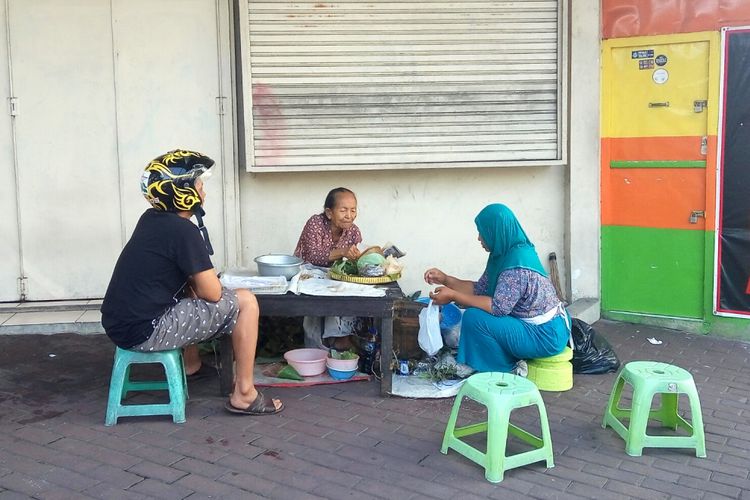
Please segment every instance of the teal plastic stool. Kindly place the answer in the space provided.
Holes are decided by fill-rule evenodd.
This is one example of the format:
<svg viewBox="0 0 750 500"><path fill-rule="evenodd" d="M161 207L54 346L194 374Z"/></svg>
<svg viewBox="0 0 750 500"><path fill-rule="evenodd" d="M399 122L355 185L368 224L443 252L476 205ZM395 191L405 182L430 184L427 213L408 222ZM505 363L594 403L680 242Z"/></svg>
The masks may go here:
<svg viewBox="0 0 750 500"><path fill-rule="evenodd" d="M105 421L106 426L116 425L118 417L133 416L171 415L175 423L185 423L185 406L188 393L181 349L156 352L140 352L127 350L116 347ZM152 391L154 390L169 390L169 404L151 404L123 405L122 401L130 391ZM166 374L166 380L156 381L131 381L129 377L131 364L155 364L162 364Z"/></svg>
<svg viewBox="0 0 750 500"><path fill-rule="evenodd" d="M694 448L698 457L706 457L705 438L699 397L693 378L689 372L679 367L661 362L635 361L626 364L618 375L603 418L602 427L610 426L625 441L627 454L633 456L641 456L644 447L680 448ZM675 430L681 428L689 432L688 436L678 435L653 436L646 433L649 419L658 420L663 427ZM679 393L688 396L692 418L692 424L686 421L678 412ZM631 408L620 408L619 403L623 388L626 382L632 386L633 391ZM651 410L653 397L657 394L661 394L661 406L657 409ZM620 419L629 417L629 426L625 427Z"/></svg>
<svg viewBox="0 0 750 500"><path fill-rule="evenodd" d="M444 435L441 452L447 454L449 447L485 468L485 476L488 481L495 483L502 481L506 470L545 460L548 468L554 467L552 445L545 406L542 398L535 384L525 378L507 373L493 373L472 374L464 383L456 397ZM509 418L512 410L536 404L540 415L542 438L538 437L510 423ZM456 420L464 397L467 397L487 407L488 421L455 428ZM505 456L508 433L535 447L534 449L510 456ZM459 438L481 432L487 432L487 452L483 453Z"/></svg>

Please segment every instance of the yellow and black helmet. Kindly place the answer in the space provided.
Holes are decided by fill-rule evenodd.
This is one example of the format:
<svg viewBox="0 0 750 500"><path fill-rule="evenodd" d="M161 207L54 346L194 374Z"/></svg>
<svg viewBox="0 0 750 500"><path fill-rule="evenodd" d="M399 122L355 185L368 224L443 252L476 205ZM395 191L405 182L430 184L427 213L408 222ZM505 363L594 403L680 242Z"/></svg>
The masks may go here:
<svg viewBox="0 0 750 500"><path fill-rule="evenodd" d="M193 151L178 149L164 154L150 161L146 167L141 177L141 189L144 196L152 206L158 210L169 211L194 211L200 207L201 201L200 195L195 188L195 180L207 171L216 163L211 158L201 153Z"/></svg>

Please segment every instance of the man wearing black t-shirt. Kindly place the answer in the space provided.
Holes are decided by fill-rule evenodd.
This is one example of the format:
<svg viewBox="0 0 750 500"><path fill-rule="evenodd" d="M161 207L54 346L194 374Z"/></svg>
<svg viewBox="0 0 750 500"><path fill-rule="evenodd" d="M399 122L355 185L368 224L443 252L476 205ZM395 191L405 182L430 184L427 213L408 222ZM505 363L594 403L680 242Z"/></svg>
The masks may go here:
<svg viewBox="0 0 750 500"><path fill-rule="evenodd" d="M143 214L117 262L101 308L103 326L110 339L120 348L146 352L185 348L186 373L190 374L201 367L195 344L227 334L231 335L236 362L234 390L224 408L233 413L255 415L278 413L284 407L278 399L268 399L253 386L253 370L258 334L259 307L255 296L247 290L223 289L211 262L211 247L202 220L205 197L202 177L215 162L205 155L187 150L175 150L152 160L146 168L141 179L142 191L153 207ZM194 214L198 220L199 228L189 220Z"/></svg>

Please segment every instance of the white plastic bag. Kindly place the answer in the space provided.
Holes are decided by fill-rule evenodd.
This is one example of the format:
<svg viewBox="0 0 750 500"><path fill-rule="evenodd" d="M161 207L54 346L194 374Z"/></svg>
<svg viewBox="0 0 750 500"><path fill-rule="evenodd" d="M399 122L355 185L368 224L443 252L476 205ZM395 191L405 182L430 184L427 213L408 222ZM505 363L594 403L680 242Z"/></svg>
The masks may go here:
<svg viewBox="0 0 750 500"><path fill-rule="evenodd" d="M419 325L418 342L421 349L431 356L437 353L443 346L443 342L440 329L439 306L434 304L431 299L428 306L421 311L419 315Z"/></svg>

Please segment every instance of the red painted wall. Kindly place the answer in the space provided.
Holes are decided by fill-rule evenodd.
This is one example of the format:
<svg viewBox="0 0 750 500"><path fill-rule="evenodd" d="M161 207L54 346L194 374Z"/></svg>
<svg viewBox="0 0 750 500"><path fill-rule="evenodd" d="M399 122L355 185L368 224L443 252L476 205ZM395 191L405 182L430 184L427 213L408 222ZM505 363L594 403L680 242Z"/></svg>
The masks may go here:
<svg viewBox="0 0 750 500"><path fill-rule="evenodd" d="M739 26L750 25L750 0L602 0L602 35L603 39L648 35L668 34L705 31L716 31L725 26Z"/></svg>

